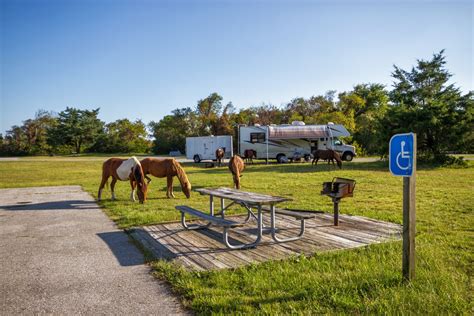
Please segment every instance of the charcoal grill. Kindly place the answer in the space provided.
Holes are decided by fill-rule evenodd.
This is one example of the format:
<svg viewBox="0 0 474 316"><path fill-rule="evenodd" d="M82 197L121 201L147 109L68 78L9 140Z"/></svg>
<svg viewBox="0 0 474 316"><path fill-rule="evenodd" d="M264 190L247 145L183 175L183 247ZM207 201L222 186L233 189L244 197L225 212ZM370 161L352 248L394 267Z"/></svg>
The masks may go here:
<svg viewBox="0 0 474 316"><path fill-rule="evenodd" d="M353 197L353 193L355 188L356 182L355 180L344 178L335 177L331 182L324 182L322 192L321 190L321 195L325 195L331 197L333 202L334 208L334 225L337 226L339 225L339 203L342 198L349 197Z"/></svg>

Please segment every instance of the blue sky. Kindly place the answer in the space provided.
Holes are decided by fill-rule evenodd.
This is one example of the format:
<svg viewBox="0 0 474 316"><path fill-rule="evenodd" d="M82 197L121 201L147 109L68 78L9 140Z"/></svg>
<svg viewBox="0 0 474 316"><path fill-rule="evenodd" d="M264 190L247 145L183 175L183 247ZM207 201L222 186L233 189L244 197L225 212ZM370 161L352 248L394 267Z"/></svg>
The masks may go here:
<svg viewBox="0 0 474 316"><path fill-rule="evenodd" d="M58 112L69 106L90 109L100 107L100 118L107 122L122 118L158 121L177 107L195 106L197 101L214 92L221 94L226 102L232 101L237 108L269 103L279 106L295 97L310 97L330 90L345 91L359 83L376 82L390 86L393 64L409 70L420 58L427 59L442 49L446 49L447 67L454 74L453 81L465 92L473 89L473 2L469 1L168 1L139 0L135 1L92 0L75 1L21 1L1 0L1 78L0 133L34 115L38 108Z"/></svg>

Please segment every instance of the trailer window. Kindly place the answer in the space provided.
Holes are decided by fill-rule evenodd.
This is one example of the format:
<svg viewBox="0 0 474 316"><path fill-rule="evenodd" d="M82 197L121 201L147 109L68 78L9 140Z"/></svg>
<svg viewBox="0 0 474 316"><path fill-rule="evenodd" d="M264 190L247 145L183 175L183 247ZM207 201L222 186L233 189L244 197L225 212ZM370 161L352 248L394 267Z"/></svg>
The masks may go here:
<svg viewBox="0 0 474 316"><path fill-rule="evenodd" d="M250 142L253 143L264 143L265 141L265 133L250 133Z"/></svg>

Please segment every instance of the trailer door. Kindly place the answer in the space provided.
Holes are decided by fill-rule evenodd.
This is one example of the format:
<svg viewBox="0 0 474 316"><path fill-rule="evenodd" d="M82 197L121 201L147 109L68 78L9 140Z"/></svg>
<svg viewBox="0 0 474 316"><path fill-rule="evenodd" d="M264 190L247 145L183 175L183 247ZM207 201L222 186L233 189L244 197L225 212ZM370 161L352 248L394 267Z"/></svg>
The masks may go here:
<svg viewBox="0 0 474 316"><path fill-rule="evenodd" d="M214 143L214 139L210 138L207 138L203 143L204 148L203 149L203 159L213 159L215 158Z"/></svg>

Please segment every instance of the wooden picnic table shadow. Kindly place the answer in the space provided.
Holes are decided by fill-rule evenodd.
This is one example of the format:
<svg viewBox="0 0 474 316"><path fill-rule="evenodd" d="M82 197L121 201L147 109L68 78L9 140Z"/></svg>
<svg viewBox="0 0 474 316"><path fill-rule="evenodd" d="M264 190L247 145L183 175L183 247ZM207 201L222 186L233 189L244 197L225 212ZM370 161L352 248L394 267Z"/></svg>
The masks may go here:
<svg viewBox="0 0 474 316"><path fill-rule="evenodd" d="M78 200L64 200L62 201L53 201L47 202L33 203L30 201L20 201L15 204L4 205L0 205L0 210L11 211L47 211L54 210L52 211L73 210L85 210L98 207L96 201Z"/></svg>

